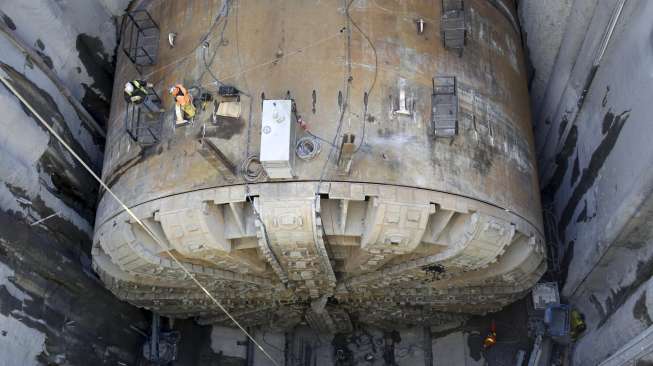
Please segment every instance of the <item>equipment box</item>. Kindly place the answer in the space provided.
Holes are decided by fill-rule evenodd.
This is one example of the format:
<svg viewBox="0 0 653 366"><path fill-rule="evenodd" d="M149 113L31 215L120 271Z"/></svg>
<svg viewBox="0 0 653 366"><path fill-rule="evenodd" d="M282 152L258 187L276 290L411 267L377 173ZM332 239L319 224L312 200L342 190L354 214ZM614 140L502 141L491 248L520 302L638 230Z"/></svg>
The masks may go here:
<svg viewBox="0 0 653 366"><path fill-rule="evenodd" d="M295 123L292 111L292 100L264 100L262 114L261 142L260 151L260 160L268 176L272 179L289 179L293 177L295 128Z"/></svg>

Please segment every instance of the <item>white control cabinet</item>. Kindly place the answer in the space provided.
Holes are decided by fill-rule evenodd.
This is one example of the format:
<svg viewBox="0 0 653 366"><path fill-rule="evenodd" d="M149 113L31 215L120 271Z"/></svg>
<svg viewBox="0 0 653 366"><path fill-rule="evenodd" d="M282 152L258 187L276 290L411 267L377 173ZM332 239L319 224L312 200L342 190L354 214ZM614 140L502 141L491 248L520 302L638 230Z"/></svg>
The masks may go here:
<svg viewBox="0 0 653 366"><path fill-rule="evenodd" d="M292 111L292 104L291 100L263 100L260 156L260 160L268 176L272 179L288 179L293 178L293 171L295 143L295 127L296 123Z"/></svg>

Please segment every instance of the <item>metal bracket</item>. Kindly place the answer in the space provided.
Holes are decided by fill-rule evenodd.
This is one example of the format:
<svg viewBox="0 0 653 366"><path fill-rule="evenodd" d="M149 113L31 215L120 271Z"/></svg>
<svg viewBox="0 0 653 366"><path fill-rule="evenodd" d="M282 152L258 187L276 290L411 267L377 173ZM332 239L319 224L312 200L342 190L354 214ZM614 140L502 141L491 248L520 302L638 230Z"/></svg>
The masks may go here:
<svg viewBox="0 0 653 366"><path fill-rule="evenodd" d="M202 157L203 157L227 179L232 179L236 177L237 172L237 168L231 161L211 139L202 137L199 141L200 145L198 151Z"/></svg>
<svg viewBox="0 0 653 366"><path fill-rule="evenodd" d="M408 106L408 101L406 97L406 93L404 88L403 86L400 88L398 102L398 107L394 112L395 114L406 115L404 116L409 116L412 114Z"/></svg>
<svg viewBox="0 0 653 366"><path fill-rule="evenodd" d="M455 76L447 76L445 77L433 77L433 83L432 106L432 124L435 137L454 137L458 132L458 106L457 83Z"/></svg>
<svg viewBox="0 0 653 366"><path fill-rule="evenodd" d="M355 139L355 135L351 134L343 134L342 141L340 147L340 153L338 157L338 173L341 175L348 175L350 171L354 153L355 149L355 145L354 143Z"/></svg>
<svg viewBox="0 0 653 366"><path fill-rule="evenodd" d="M441 31L441 36L444 48L450 50L457 50L461 56L465 45L466 33L466 20L463 0L442 0Z"/></svg>

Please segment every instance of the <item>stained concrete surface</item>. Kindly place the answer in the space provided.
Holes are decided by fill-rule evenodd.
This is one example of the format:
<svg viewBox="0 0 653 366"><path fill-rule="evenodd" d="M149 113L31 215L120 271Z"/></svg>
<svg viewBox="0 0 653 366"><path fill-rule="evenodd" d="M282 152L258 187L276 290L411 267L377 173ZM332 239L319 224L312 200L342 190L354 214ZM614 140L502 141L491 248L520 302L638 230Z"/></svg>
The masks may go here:
<svg viewBox="0 0 653 366"><path fill-rule="evenodd" d="M4 112L0 124L0 274L0 366L43 365L134 364L143 339L138 329L148 327L143 312L117 300L104 288L90 268L90 245L97 189L91 178L64 148L50 136L33 114L4 86L0 88L0 109ZM111 84L111 55L115 42L114 19L95 1L37 1L15 2L0 1L1 18L11 32L34 50L76 97L82 100L92 94L107 103ZM4 36L0 34L0 72L90 166L99 169L103 154L102 140L83 125L75 110L48 77ZM101 104L87 105L98 118L102 118Z"/></svg>
<svg viewBox="0 0 653 366"><path fill-rule="evenodd" d="M534 73L531 78L530 90L531 98L534 104L541 100L546 92L548 82L552 75L560 47L567 25L567 20L574 0L558 0L536 1L523 0L519 2L522 36L526 41L527 49Z"/></svg>
<svg viewBox="0 0 653 366"><path fill-rule="evenodd" d="M0 35L0 47L3 51L0 61L9 67L2 71L9 74L14 79L26 79L19 85L25 85L25 89L29 89L32 93L26 93L25 97L35 103L35 107L44 106L36 110L49 120L55 117L55 124L61 124L60 131L66 137L68 142L79 147L77 150L92 166L99 167L103 153L103 146L93 132L89 131L81 121L80 117L64 96L59 91L56 85L48 78L44 72L27 59L4 35ZM22 109L28 118L33 119L28 110L16 101L15 97L3 86L3 93L13 100L13 105L7 102L7 106L12 112L3 123L9 125L15 130L27 124L18 122L26 118L12 113L16 109L14 105ZM5 132L4 136L7 140L11 140L11 145L6 145L15 150L21 148L21 144L30 145L33 134L23 136L19 139L11 139L14 135ZM43 128L38 126L38 122L34 119L35 127L28 126L24 127L30 130ZM41 147L38 142L43 140L34 140L34 149L38 151ZM72 161L72 157L68 157L66 161ZM13 155L19 156L21 154L15 153Z"/></svg>
<svg viewBox="0 0 653 366"><path fill-rule="evenodd" d="M2 139L0 165L0 275L0 350L3 350L0 365L76 365L107 362L132 362L134 358L133 348L142 342L141 336L128 326L146 327L140 311L118 301L104 289L90 269L90 236L92 229L92 210L82 209L72 202L80 201L81 206L94 207L94 196L90 194L75 197L74 188L80 182L92 187L89 178L59 147L7 89L0 88L0 102L5 116L2 120ZM40 93L29 98L60 132L92 164L92 157L99 157L98 147L79 137L79 123L64 100L38 71L26 68L24 75L14 71L5 62L16 66L20 59L15 57L11 48L6 47L1 58L3 74L9 76L18 89L26 93L36 88L34 83L41 85ZM41 92L48 103L37 103ZM55 174L68 177L56 183ZM53 214L53 216L39 224L32 224Z"/></svg>
<svg viewBox="0 0 653 366"><path fill-rule="evenodd" d="M132 0L99 0L103 5L112 15L117 16L121 16L128 7Z"/></svg>
<svg viewBox="0 0 653 366"><path fill-rule="evenodd" d="M534 102L536 139L545 210L551 229L548 241L558 244L562 260L562 295L586 315L588 330L575 347L573 358L575 365L593 365L614 352L649 325L648 306L641 298L653 271L653 234L650 223L653 218L651 194L653 190L653 148L650 142L651 91L653 59L653 48L651 44L653 5L650 1L627 0L610 38L608 34L610 21L616 11L619 1L574 0L556 62L543 98ZM537 13L522 18L523 23L536 22ZM601 41L609 37L604 55L600 59ZM596 61L600 64L597 70L592 66Z"/></svg>
<svg viewBox="0 0 653 366"><path fill-rule="evenodd" d="M589 328L587 333L577 342L573 356L573 365L596 365L619 349L622 345L634 338L653 324L651 320L653 313L652 301L653 281L649 280L639 288L621 304L615 309L615 313L603 318L597 322L595 316L589 317ZM601 312L601 300L595 300L596 311ZM588 305L583 302L581 305Z"/></svg>
<svg viewBox="0 0 653 366"><path fill-rule="evenodd" d="M650 322L649 264L651 256L649 199L648 188L650 178L644 174L650 171L647 116L650 92L650 38L640 36L650 34L646 19L650 19L650 6L644 1L629 0L624 15L629 27L618 25L615 35L617 41L611 42L606 61L601 67L578 119L565 118L567 107L577 103L587 72L577 65L586 65L616 1L604 2L597 11L597 0L575 0L572 5L558 53L554 44L544 43L541 57L530 45L532 58L547 57L557 59L541 99L536 100L536 126L541 147L555 146L551 151L543 147L541 158L546 168L544 187L558 167L563 165L553 207L557 217L568 205L573 214L566 214L565 245L572 283L566 292L588 317L588 333L579 341L574 358L578 364L588 364L612 352ZM4 110L13 113L6 121L21 120L20 130L13 124L3 127L2 157L3 183L0 187L0 207L20 214L12 218L32 221L63 209L62 220L79 232L87 231L90 223L38 185L40 175L32 172L48 139L29 119L21 115L20 107L6 92L2 100ZM47 340L57 342L28 317L36 310L30 303L46 294L51 307L60 308L67 300L57 299L55 286L44 292L26 290L36 287L30 283L54 281L46 270L39 281L26 281L25 269L4 257L0 283L2 306L27 309L26 316L16 311L1 315L0 322L22 347L23 353L12 353L8 364L27 364L47 347ZM84 84L91 85L95 82L84 70L85 66L73 53L56 56L51 51L61 49L33 36L27 36L59 72L82 75L71 84L83 98ZM436 354L460 349L469 362L477 362L464 344L477 341L486 330L477 327L478 334L459 330L434 338L434 362L439 362ZM204 354L207 364L218 364L209 342L212 329L204 328L203 332L182 339L182 346L187 345L189 351L201 343L206 350L201 352L183 352L182 357L191 357L195 361ZM540 9L522 18L522 23L529 32L529 44L551 32L551 24L530 25L538 15ZM597 165L591 157L604 139L603 124L608 131L617 126L619 131L611 147ZM63 251L71 255L60 260L62 271L66 272L69 261L83 263L87 261L73 243L68 243ZM2 20L20 31L39 23L15 14ZM29 79L36 80L41 76L31 73L29 63L21 61L19 71L28 73ZM37 191L44 203L35 209L28 203ZM592 180L581 190L576 189L585 171ZM82 130L73 118L63 112L73 132ZM0 350L15 349L15 344L2 343L4 333L0 332ZM16 136L26 140L25 134L37 141L28 148ZM55 225L42 225L39 229L48 233ZM608 116L625 115L629 116L625 122ZM2 238L3 247L19 248ZM82 144L87 151L90 145L81 137ZM53 256L52 252L44 251L42 257ZM104 33L89 32L93 38ZM230 358L236 365L243 360ZM70 43L60 50L71 50ZM35 81L42 88L47 82ZM64 65L61 60L76 60ZM575 89L573 94L567 90L570 85ZM106 341L98 340L107 350ZM85 272L81 264L76 271ZM539 4L528 4L535 10ZM453 357L459 353L447 352ZM7 54L1 60L6 63Z"/></svg>
<svg viewBox="0 0 653 366"><path fill-rule="evenodd" d="M101 0L79 0L59 1L41 0L19 1L0 0L0 10L5 23L14 29L13 33L27 45L32 47L59 77L76 98L80 101L95 118L101 122L108 117L108 109L113 81L113 56L117 38L117 23Z"/></svg>
<svg viewBox="0 0 653 366"><path fill-rule="evenodd" d="M3 232L0 241L0 335L0 349L7 349L0 361L2 366L51 364L66 365L75 365L125 362L130 363L135 360L133 347L142 343L142 336L128 326L132 325L143 329L147 326L140 312L126 304L116 301L110 293L102 288L90 272L88 253L84 253L77 243L66 243L66 237L62 235L54 236L46 227L32 228L20 214L1 212L0 220L1 227L11 227L11 233ZM23 360L19 364L12 361L18 359Z"/></svg>

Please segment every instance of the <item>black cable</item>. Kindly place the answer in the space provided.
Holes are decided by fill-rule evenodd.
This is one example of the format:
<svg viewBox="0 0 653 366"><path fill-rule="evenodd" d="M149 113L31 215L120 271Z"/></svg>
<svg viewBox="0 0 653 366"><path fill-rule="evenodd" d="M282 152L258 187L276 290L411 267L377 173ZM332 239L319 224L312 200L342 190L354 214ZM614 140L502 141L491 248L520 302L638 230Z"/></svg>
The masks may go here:
<svg viewBox="0 0 653 366"><path fill-rule="evenodd" d="M310 136L331 146L337 149L337 146L332 143L332 142L325 139L316 135L311 132L307 130L304 131Z"/></svg>
<svg viewBox="0 0 653 366"><path fill-rule="evenodd" d="M367 99L374 89L375 85L377 81L378 73L378 54L376 48L373 43L369 37L358 25L353 19L349 13L349 9L354 0L351 0L349 4L346 9L346 14L349 20L352 24L361 34L366 40L368 42L374 53L375 61L374 77L372 83L367 91L364 95L364 110L362 122L363 123L362 132L362 136L359 144L354 153L358 152L362 146L364 142L365 136L367 107Z"/></svg>
<svg viewBox="0 0 653 366"><path fill-rule="evenodd" d="M376 48L374 44L369 37L358 25L353 19L349 13L349 9L354 0L351 0L346 10L346 14L352 24L363 36L369 44L372 49L374 53L375 59L375 66L374 77L372 83L367 92L368 95L371 94L375 87L377 81L378 73L378 54Z"/></svg>
<svg viewBox="0 0 653 366"><path fill-rule="evenodd" d="M206 56L206 52L207 48L203 48L202 57L204 63L205 69L215 81L219 88L220 85L224 85L217 77L210 68L210 66L207 61ZM199 79L201 86L201 80L203 76L204 75L201 75Z"/></svg>
<svg viewBox="0 0 653 366"><path fill-rule="evenodd" d="M202 39L201 44L203 48L202 56L205 68L198 78L200 85L207 71L218 85L224 85L211 70L210 68L214 61L220 47L222 47L224 43L224 36L228 22L230 8L233 0L226 0L225 6L226 8L220 10L220 12L210 29ZM224 19L222 29L220 32L220 38L217 46L211 57L210 62L207 62L206 57L206 53L210 45L208 41L214 37L209 38L215 27L219 24L222 19ZM224 11L224 17L222 16Z"/></svg>
<svg viewBox="0 0 653 366"><path fill-rule="evenodd" d="M202 80L206 72L213 78L219 88L220 85L228 85L221 81L213 72L211 68L217 54L219 47L223 46L224 39L224 35L226 28L228 20L229 12L229 6L225 12L225 20L221 31L219 43L211 58L210 62L206 60L206 55L208 47L203 47L202 57L205 69L200 76L198 80L201 86L202 84ZM238 17L238 9L236 6L236 27L235 32L237 53L240 66L240 54L238 42L238 31L237 27ZM251 98L251 95L246 91L239 87L237 88L239 93L246 96ZM230 5L237 0L228 0L229 5Z"/></svg>
<svg viewBox="0 0 653 366"><path fill-rule="evenodd" d="M303 131L310 136L331 146L335 148L339 148L337 146L333 144L329 141L311 132L307 129ZM297 106L295 100L291 98L292 105L291 109L296 121L299 123L301 117L297 111Z"/></svg>
<svg viewBox="0 0 653 366"><path fill-rule="evenodd" d="M363 121L362 132L361 140L359 144L354 151L354 154L358 152L362 146L364 142L366 129L366 124L368 105L368 94L367 91L364 95L364 110L362 118Z"/></svg>
<svg viewBox="0 0 653 366"><path fill-rule="evenodd" d="M215 82L218 87L218 88L222 85L227 85L218 79L218 78L213 72L213 70L211 70L211 66L206 60L206 48L204 48L202 52L202 59L204 62L204 70L200 76L198 80L199 80L197 84L202 85L202 79L204 76L204 72L207 72L209 73ZM238 89L242 94L247 94L242 91L243 90ZM213 63L213 61L210 62ZM216 52L217 54L217 49Z"/></svg>
<svg viewBox="0 0 653 366"><path fill-rule="evenodd" d="M329 163L335 150L334 147L335 147L342 128L345 113L348 107L349 96L351 83L353 79L351 71L351 30L347 28L348 33L347 40L347 74L345 92L345 96L343 101L342 108L339 118L337 129L331 144L331 148L323 166L316 189L315 196L316 205L319 198L320 188ZM349 9L354 0L351 0L345 9L348 20L350 20Z"/></svg>
<svg viewBox="0 0 653 366"><path fill-rule="evenodd" d="M223 11L225 17L228 17L229 11L229 9L231 5L232 0L226 0L226 1L221 9L216 18L205 35L202 38L198 47L202 45L209 40L213 38L214 37L209 37L221 19L223 15ZM222 32L221 37L224 36ZM222 42L223 38L221 38Z"/></svg>
<svg viewBox="0 0 653 366"><path fill-rule="evenodd" d="M151 71L141 77L146 78L158 71L165 69L175 63L175 65L171 72L173 72L179 68L183 61L189 58L199 47L203 47L206 42L212 39L211 34L222 18L223 9L225 9L225 15L228 15L229 9L231 5L232 0L226 0L225 4L226 8L221 8L220 12L209 27L209 29L200 40L200 42L190 51L182 57L164 66ZM226 23L221 34L221 39L220 44L221 46L224 40L224 28L226 27Z"/></svg>

